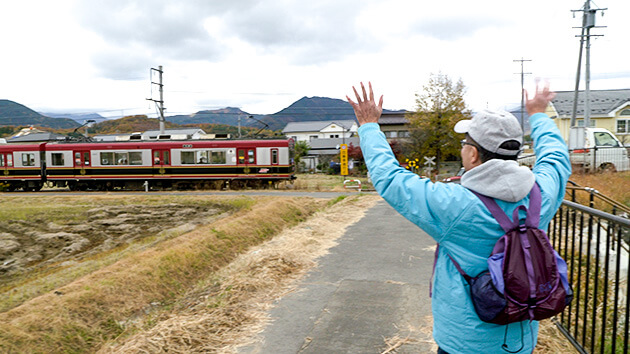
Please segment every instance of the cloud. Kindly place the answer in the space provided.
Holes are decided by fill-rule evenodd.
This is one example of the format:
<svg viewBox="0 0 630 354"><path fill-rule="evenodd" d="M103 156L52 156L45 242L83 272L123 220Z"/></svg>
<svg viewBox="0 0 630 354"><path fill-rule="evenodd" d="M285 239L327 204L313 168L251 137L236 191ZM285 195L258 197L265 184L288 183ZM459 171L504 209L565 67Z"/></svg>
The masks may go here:
<svg viewBox="0 0 630 354"><path fill-rule="evenodd" d="M163 59L217 61L230 54L236 41L247 43L261 53L280 56L290 63L306 65L339 60L356 49L366 47L367 39L359 34L355 21L358 15L355 0L323 0L314 2L246 0L219 1L181 0L176 2L147 0L110 0L98 2L79 2L76 9L83 25L101 37L107 44L132 50L139 50ZM122 66L114 62L112 66ZM371 1L363 1L364 5Z"/></svg>
<svg viewBox="0 0 630 354"><path fill-rule="evenodd" d="M470 16L441 17L443 18L435 17L422 19L411 25L412 30L426 36L446 41L452 41L467 37L471 37L481 30L496 27L503 27L509 24L508 22L497 18L481 17L474 17Z"/></svg>

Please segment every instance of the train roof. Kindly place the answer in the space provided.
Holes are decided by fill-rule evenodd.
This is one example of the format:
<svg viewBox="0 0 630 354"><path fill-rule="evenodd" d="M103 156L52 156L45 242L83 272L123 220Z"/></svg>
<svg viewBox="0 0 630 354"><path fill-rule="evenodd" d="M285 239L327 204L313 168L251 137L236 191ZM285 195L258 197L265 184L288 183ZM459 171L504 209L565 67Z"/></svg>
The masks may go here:
<svg viewBox="0 0 630 354"><path fill-rule="evenodd" d="M86 149L137 149L160 148L201 148L224 147L269 147L288 146L290 139L232 139L210 140L190 139L188 140L174 140L152 141L145 141L141 140L135 141L105 141L83 142L58 142L46 143L46 150L61 150L79 147Z"/></svg>

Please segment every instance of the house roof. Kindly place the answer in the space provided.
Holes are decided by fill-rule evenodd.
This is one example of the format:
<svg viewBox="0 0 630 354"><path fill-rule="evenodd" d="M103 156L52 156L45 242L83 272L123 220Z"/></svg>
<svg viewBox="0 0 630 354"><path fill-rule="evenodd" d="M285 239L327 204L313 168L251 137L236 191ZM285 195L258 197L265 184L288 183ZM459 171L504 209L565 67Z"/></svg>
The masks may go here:
<svg viewBox="0 0 630 354"><path fill-rule="evenodd" d="M320 131L326 127L332 124L336 124L341 126L347 129L351 129L354 124L357 123L353 120L336 120L334 121L315 121L293 122L289 122L285 127L282 132L285 134L293 132L307 132Z"/></svg>
<svg viewBox="0 0 630 354"><path fill-rule="evenodd" d="M32 133L24 135L19 136L15 136L11 138L7 139L7 143L21 143L42 142L62 140L64 140L67 138L65 136L60 134L49 132L35 132L37 133Z"/></svg>
<svg viewBox="0 0 630 354"><path fill-rule="evenodd" d="M590 110L592 116L605 116L616 109L621 105L630 101L630 89L618 89L614 90L590 90ZM574 91L558 91L556 97L551 101L560 118L570 117L572 115L574 96ZM578 91L578 101L576 115L578 117L584 117L584 91Z"/></svg>
<svg viewBox="0 0 630 354"><path fill-rule="evenodd" d="M379 125L401 125L408 124L409 122L406 117L406 114L412 112L408 112L402 111L404 112L383 112L379 120Z"/></svg>
<svg viewBox="0 0 630 354"><path fill-rule="evenodd" d="M336 138L314 139L308 142L310 148L308 154L311 155L333 155L339 153L338 146L344 143L350 145L351 143L355 146L359 146L359 137L352 137L350 138Z"/></svg>

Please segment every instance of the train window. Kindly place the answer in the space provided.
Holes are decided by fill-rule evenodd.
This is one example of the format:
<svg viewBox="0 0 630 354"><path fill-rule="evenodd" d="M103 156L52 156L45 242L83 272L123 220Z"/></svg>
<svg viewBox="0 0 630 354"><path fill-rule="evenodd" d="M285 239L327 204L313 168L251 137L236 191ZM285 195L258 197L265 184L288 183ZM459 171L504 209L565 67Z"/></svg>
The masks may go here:
<svg viewBox="0 0 630 354"><path fill-rule="evenodd" d="M271 163L274 164L278 164L278 150L276 149L272 149L271 152Z"/></svg>
<svg viewBox="0 0 630 354"><path fill-rule="evenodd" d="M181 160L182 164L195 164L195 152L193 151L182 151L181 154Z"/></svg>
<svg viewBox="0 0 630 354"><path fill-rule="evenodd" d="M12 167L13 165L13 155L9 154L7 154L7 165L8 167Z"/></svg>
<svg viewBox="0 0 630 354"><path fill-rule="evenodd" d="M114 160L113 155L113 153L109 152L101 152L100 155L101 165L112 165Z"/></svg>
<svg viewBox="0 0 630 354"><path fill-rule="evenodd" d="M84 165L90 165L90 153L88 152L84 152Z"/></svg>
<svg viewBox="0 0 630 354"><path fill-rule="evenodd" d="M212 151L211 154L211 163L214 164L225 164L227 163L226 152L224 151Z"/></svg>
<svg viewBox="0 0 630 354"><path fill-rule="evenodd" d="M255 157L254 150L248 150L248 163L255 163Z"/></svg>
<svg viewBox="0 0 630 354"><path fill-rule="evenodd" d="M132 165L142 165L142 153L140 152L129 152L129 164Z"/></svg>
<svg viewBox="0 0 630 354"><path fill-rule="evenodd" d="M209 163L208 156L208 151L198 151L197 154L197 160L199 164L207 164Z"/></svg>
<svg viewBox="0 0 630 354"><path fill-rule="evenodd" d="M63 166L65 165L64 160L64 154L62 153L52 153L51 156L51 162L52 166Z"/></svg>
<svg viewBox="0 0 630 354"><path fill-rule="evenodd" d="M245 162L245 151L243 150L239 150L238 153L238 163L240 164L244 164Z"/></svg>
<svg viewBox="0 0 630 354"><path fill-rule="evenodd" d="M0 165L1 167L5 166L5 161L4 156L5 156L4 154L0 154Z"/></svg>
<svg viewBox="0 0 630 354"><path fill-rule="evenodd" d="M75 158L75 164L77 165L81 165L81 156L80 152L75 152L74 156Z"/></svg>
<svg viewBox="0 0 630 354"><path fill-rule="evenodd" d="M115 160L117 165L128 165L128 153L126 152L117 152L115 153L114 154Z"/></svg>
<svg viewBox="0 0 630 354"><path fill-rule="evenodd" d="M164 164L168 165L169 163L170 165L170 152L168 151L163 151Z"/></svg>
<svg viewBox="0 0 630 354"><path fill-rule="evenodd" d="M33 153L22 153L22 165L25 166L34 166L35 164L35 154Z"/></svg>

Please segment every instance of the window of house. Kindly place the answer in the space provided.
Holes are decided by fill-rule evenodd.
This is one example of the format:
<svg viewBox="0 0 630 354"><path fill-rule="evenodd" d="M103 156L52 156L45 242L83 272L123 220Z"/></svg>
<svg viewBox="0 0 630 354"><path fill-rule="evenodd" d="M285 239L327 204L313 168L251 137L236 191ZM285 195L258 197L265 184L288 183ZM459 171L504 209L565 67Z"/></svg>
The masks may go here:
<svg viewBox="0 0 630 354"><path fill-rule="evenodd" d="M329 138L339 138L339 134L331 134L330 133Z"/></svg>
<svg viewBox="0 0 630 354"><path fill-rule="evenodd" d="M630 109L625 109L620 112L620 116L630 116Z"/></svg>
<svg viewBox="0 0 630 354"><path fill-rule="evenodd" d="M583 119L581 120L577 120L577 126L580 127L584 127L584 121ZM591 119L590 118L589 124L590 122L590 127L596 127L596 124L595 120Z"/></svg>
<svg viewBox="0 0 630 354"><path fill-rule="evenodd" d="M310 140L318 139L318 136L316 135L310 135L309 137L309 141Z"/></svg>
<svg viewBox="0 0 630 354"><path fill-rule="evenodd" d="M406 138L410 137L410 135L409 131L398 131L397 134L398 132L398 137L402 138Z"/></svg>
<svg viewBox="0 0 630 354"><path fill-rule="evenodd" d="M616 132L619 133L630 133L630 119L618 119L617 122Z"/></svg>
<svg viewBox="0 0 630 354"><path fill-rule="evenodd" d="M65 165L64 160L64 154L62 153L52 153L51 156L51 162L52 166L63 166Z"/></svg>

